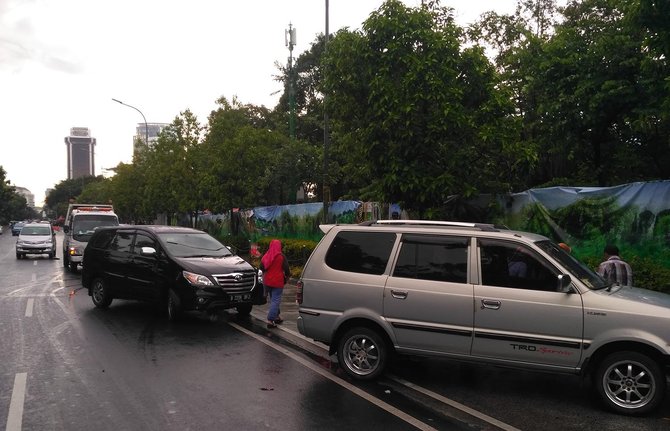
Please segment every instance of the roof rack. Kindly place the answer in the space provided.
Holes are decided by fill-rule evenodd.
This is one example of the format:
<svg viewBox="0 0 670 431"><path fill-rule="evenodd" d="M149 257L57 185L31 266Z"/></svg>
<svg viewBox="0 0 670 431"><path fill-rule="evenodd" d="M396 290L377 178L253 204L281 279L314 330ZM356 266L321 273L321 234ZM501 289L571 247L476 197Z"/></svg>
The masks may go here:
<svg viewBox="0 0 670 431"><path fill-rule="evenodd" d="M491 224L481 223L446 221L420 220L371 220L359 224L365 226L376 225L411 226L442 227L460 227L476 229L483 231L497 231L502 227Z"/></svg>

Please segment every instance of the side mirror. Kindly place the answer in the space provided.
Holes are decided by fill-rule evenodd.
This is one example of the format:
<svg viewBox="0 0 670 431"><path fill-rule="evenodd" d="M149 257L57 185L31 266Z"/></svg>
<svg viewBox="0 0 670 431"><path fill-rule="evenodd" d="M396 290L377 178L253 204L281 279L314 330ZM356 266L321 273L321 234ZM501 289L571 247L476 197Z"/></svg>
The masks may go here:
<svg viewBox="0 0 670 431"><path fill-rule="evenodd" d="M140 254L144 256L156 255L156 249L152 247L141 247L141 249Z"/></svg>
<svg viewBox="0 0 670 431"><path fill-rule="evenodd" d="M65 232L66 234L69 233L70 229L69 226L65 225L63 227L64 234Z"/></svg>
<svg viewBox="0 0 670 431"><path fill-rule="evenodd" d="M559 274L557 277L557 291L560 292L565 293L569 293L572 291L570 287L571 283L571 277L567 274Z"/></svg>

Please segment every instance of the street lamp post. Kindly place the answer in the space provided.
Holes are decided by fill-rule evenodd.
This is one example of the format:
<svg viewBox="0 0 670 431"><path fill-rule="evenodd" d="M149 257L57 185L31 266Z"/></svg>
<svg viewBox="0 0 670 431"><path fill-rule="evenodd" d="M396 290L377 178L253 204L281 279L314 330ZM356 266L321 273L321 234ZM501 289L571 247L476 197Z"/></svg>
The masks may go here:
<svg viewBox="0 0 670 431"><path fill-rule="evenodd" d="M145 145L149 146L148 139L148 125L146 119L146 118L142 112L137 108L114 98L112 98L112 100L120 104L131 108L135 110L140 113L144 120L145 128Z"/></svg>

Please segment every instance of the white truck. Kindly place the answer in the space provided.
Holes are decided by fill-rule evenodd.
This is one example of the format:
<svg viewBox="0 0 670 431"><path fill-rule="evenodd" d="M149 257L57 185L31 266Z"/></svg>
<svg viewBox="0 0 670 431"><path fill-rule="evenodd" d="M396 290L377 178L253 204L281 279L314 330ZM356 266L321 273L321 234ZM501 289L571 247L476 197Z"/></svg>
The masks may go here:
<svg viewBox="0 0 670 431"><path fill-rule="evenodd" d="M73 272L77 271L77 266L82 262L84 250L89 240L96 228L103 226L115 226L119 225L118 217L114 212L112 205L89 204L70 204L68 209L63 228L64 235L63 244L63 264L65 268L69 268Z"/></svg>

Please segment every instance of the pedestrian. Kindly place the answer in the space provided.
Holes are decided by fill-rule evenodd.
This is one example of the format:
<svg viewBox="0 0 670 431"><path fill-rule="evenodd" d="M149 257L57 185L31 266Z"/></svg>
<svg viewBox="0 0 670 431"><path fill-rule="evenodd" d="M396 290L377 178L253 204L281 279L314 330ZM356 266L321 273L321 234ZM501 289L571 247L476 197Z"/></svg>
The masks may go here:
<svg viewBox="0 0 670 431"><path fill-rule="evenodd" d="M267 329L275 328L277 324L281 324L283 320L280 315L280 305L283 292L283 288L290 275L290 270L287 258L283 255L281 242L274 238L270 243L268 251L262 256L261 261L260 268L263 272L263 282L265 291L269 297L270 303L267 316Z"/></svg>
<svg viewBox="0 0 670 431"><path fill-rule="evenodd" d="M633 273L629 264L620 258L618 247L612 244L607 244L604 249L604 260L598 267L597 272L608 281L612 283L617 283L624 285L633 286Z"/></svg>

